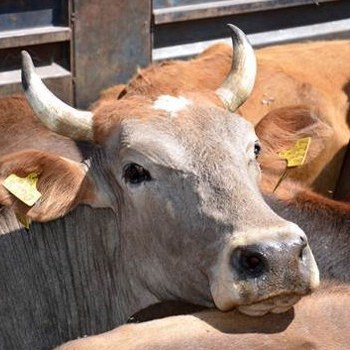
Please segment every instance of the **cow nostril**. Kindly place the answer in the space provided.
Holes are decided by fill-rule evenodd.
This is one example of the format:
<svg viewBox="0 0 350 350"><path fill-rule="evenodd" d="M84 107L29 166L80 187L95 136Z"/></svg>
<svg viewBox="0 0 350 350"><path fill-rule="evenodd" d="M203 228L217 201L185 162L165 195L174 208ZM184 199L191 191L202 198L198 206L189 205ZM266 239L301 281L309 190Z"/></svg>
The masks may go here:
<svg viewBox="0 0 350 350"><path fill-rule="evenodd" d="M299 259L302 260L304 256L305 249L307 246L306 240L302 237L301 236L301 241L302 241L300 245L299 252Z"/></svg>
<svg viewBox="0 0 350 350"><path fill-rule="evenodd" d="M233 265L236 270L242 275L248 277L258 277L267 271L267 263L265 257L259 252L254 249L246 248L238 248L233 252L232 261Z"/></svg>

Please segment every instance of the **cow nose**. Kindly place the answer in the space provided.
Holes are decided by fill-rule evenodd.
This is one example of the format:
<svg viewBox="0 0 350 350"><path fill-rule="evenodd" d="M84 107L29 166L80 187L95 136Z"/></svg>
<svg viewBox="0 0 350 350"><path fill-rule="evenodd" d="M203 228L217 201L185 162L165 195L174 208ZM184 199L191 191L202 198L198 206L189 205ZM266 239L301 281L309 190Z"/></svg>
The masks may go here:
<svg viewBox="0 0 350 350"><path fill-rule="evenodd" d="M231 262L233 268L240 277L242 279L253 278L257 278L269 272L272 268L274 271L277 261L286 263L288 267L288 262L303 260L307 246L307 242L305 238L300 235L298 238L282 242L277 242L255 245L237 247L237 248L232 251Z"/></svg>
<svg viewBox="0 0 350 350"><path fill-rule="evenodd" d="M234 269L238 272L241 277L254 278L259 277L268 271L268 264L266 258L260 250L258 246L249 246L247 247L239 247L234 250L232 256L232 264Z"/></svg>

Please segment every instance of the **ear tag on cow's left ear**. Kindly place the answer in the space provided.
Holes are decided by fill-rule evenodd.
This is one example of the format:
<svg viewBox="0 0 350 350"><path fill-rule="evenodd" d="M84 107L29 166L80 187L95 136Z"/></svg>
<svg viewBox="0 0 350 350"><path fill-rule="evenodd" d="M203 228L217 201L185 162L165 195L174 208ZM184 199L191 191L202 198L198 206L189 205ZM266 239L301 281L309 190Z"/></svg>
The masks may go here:
<svg viewBox="0 0 350 350"><path fill-rule="evenodd" d="M17 214L16 212L16 217L19 222L28 230L30 226L32 220L25 215Z"/></svg>
<svg viewBox="0 0 350 350"><path fill-rule="evenodd" d="M38 179L38 175L34 173L31 173L24 178L19 177L15 174L11 174L4 180L3 185L7 190L24 203L29 206L33 206L38 200L41 196L41 194L36 188L37 183Z"/></svg>
<svg viewBox="0 0 350 350"><path fill-rule="evenodd" d="M278 152L279 158L286 160L286 167L273 190L274 193L283 180L287 175L289 169L294 168L300 166L304 164L311 141L311 137L306 137L298 140L292 148L285 151Z"/></svg>

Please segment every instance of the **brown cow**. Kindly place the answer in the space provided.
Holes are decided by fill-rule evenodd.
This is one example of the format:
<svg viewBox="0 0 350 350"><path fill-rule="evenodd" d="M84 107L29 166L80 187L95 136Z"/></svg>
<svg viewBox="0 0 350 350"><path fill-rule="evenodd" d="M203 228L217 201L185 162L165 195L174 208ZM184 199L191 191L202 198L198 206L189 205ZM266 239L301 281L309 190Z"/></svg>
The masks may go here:
<svg viewBox="0 0 350 350"><path fill-rule="evenodd" d="M285 313L276 315L271 314L256 318L243 315L234 310L226 313L215 310L202 311L191 315L174 316L147 322L122 326L103 334L73 341L58 347L57 350L189 350L197 349L204 350L244 350L248 349L261 350L278 350L282 349L291 350L341 350L349 348L350 336L350 286L327 286L312 295L301 300L293 309Z"/></svg>
<svg viewBox="0 0 350 350"><path fill-rule="evenodd" d="M0 183L12 173L22 177L35 173L38 177L38 188L43 196L32 206L27 206L4 187L0 187L0 203L37 222L30 229L30 237L65 237L78 234L92 215L94 221L87 229L89 235L100 237L101 229L99 223L104 217L108 217L103 235L107 255L92 259L95 273L102 258L108 267L97 279L84 276L84 315L96 314L92 297L105 292L109 311L115 315L114 325L122 324L134 312L156 302L170 299L187 301L226 310L236 307L252 315L285 311L304 295L313 290L319 283L317 267L303 231L294 224L281 218L266 205L258 188L259 169L256 157L260 149L251 123L221 107L226 104L233 110L247 99L254 83L255 65L254 52L241 31L233 27L233 39L240 59L235 62L228 77L217 91L183 91L174 97L159 91L160 95L137 94L99 104L91 111L75 110L53 96L36 74L29 55L23 52L23 84L27 98L36 114L48 128L67 137L94 142L97 146L87 161L81 163L46 152L31 150L8 154L0 159ZM68 311L64 318L55 306L60 303L55 288L49 282L47 288L38 288L38 299L42 300L40 314L51 313L63 322L57 327L66 339L79 332L80 321L75 308L81 295L75 294L77 281L72 280L64 298ZM39 322L40 335L39 342L56 332L44 317L31 321L37 313L27 310L22 318L26 319L26 336L31 337L32 322ZM0 278L7 280L6 287L11 290L23 289L6 271ZM73 248L67 248L59 253L66 259L63 265L68 271L72 264L67 256ZM79 265L88 266L91 248L79 254L87 254ZM34 239L29 250L42 254ZM57 269L47 271L57 282ZM88 211L81 203L89 206L89 218L78 214ZM1 340L8 342L5 330ZM58 277L58 285L66 276ZM4 227L10 221L5 217ZM7 326L1 322L0 330ZM101 286L108 286L104 291Z"/></svg>
<svg viewBox="0 0 350 350"><path fill-rule="evenodd" d="M56 154L76 161L80 161L87 157L91 147L85 143L75 141L69 138L58 134L46 128L38 119L33 112L24 96L14 96L4 97L0 98L0 132L1 136L0 141L0 157L12 153L30 149L52 152Z"/></svg>
<svg viewBox="0 0 350 350"><path fill-rule="evenodd" d="M289 175L293 178L302 180L304 184L325 195L330 196L335 188L345 151L345 147L350 137L348 121L349 105L348 95L350 78L350 41L332 41L297 44L291 44L260 49L256 51L258 66L257 82L251 96L238 111L242 115L256 125L264 115L278 108L285 108L284 112L290 115L296 114L295 123L300 113L300 108L308 107L328 128L328 133L324 136L323 149L315 159L308 161L308 166L304 169L292 170ZM187 62L181 61L173 61L156 64L139 72L122 91L120 85L105 91L103 97L107 100L124 97L140 93L145 93L157 97L158 91L175 96L184 88L194 91L206 89L213 91L219 87L231 66L232 49L228 46L220 43L208 49L196 58Z"/></svg>

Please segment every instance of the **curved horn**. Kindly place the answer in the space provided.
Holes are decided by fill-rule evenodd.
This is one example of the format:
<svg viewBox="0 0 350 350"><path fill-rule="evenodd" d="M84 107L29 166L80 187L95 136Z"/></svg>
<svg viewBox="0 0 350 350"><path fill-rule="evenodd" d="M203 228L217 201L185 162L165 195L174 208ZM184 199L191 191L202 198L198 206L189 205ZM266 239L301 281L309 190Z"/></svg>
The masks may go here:
<svg viewBox="0 0 350 350"><path fill-rule="evenodd" d="M26 51L22 51L22 85L27 99L33 110L42 123L51 130L57 133L71 138L75 140L93 141L93 114L88 111L83 111L77 110L69 106L55 96L44 84L36 72L30 55Z"/></svg>
<svg viewBox="0 0 350 350"><path fill-rule="evenodd" d="M232 31L231 35L233 46L234 57L232 63L231 71L222 84L216 91L216 93L229 110L234 111L242 104L246 101L253 89L256 75L256 58L253 49L244 33L238 28L231 24L227 24Z"/></svg>

